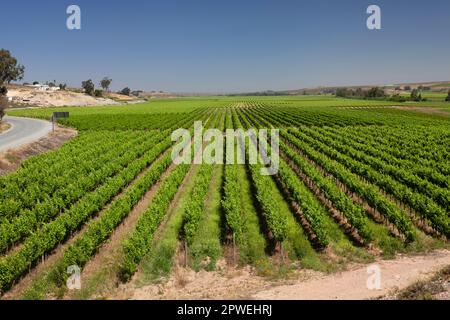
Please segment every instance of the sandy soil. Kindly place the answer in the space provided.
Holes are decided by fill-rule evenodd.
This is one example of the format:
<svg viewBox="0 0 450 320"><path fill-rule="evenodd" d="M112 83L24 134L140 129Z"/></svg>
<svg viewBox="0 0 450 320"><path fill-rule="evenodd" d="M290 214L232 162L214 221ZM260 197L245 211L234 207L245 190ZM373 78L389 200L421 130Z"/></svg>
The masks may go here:
<svg viewBox="0 0 450 320"><path fill-rule="evenodd" d="M256 275L254 270L250 267L236 269L228 266L224 261L219 262L218 271L210 272L202 271L198 272L180 267L176 268L170 278L162 283L136 288L133 282L119 287L114 299L248 299L289 299L294 300L327 299L331 300L364 299L376 298L405 288L409 285L432 274L445 266L450 265L450 250L439 250L430 253L412 256L399 255L393 260L380 260L370 265L352 265L348 270L339 273L329 274L308 270L299 270L288 280L282 280L270 279ZM381 273L381 285L380 289L369 290L366 285L369 278L368 267L374 265L378 266Z"/></svg>
<svg viewBox="0 0 450 320"><path fill-rule="evenodd" d="M108 98L113 99L118 101L122 101L126 102L135 100L136 98L134 97L125 95L112 92L105 93L105 95Z"/></svg>
<svg viewBox="0 0 450 320"><path fill-rule="evenodd" d="M360 266L350 270L336 274L318 277L303 282L287 285L279 286L253 294L251 298L260 299L322 299L333 300L366 299L375 298L406 287L416 281L424 278L437 271L447 265L450 265L450 251L446 250L440 250L425 255L409 256L400 255L394 260L377 261L377 262L368 266ZM368 267L375 266L379 268L380 272L380 283L381 285L379 289L368 289L368 279L374 274L369 272Z"/></svg>
<svg viewBox="0 0 450 320"><path fill-rule="evenodd" d="M8 130L10 128L10 124L9 124L5 122L0 122L0 133L1 133Z"/></svg>
<svg viewBox="0 0 450 320"><path fill-rule="evenodd" d="M450 112L447 110L431 107L425 107L407 106L393 106L395 107L391 107L391 108L403 110L408 110L415 111L423 113L441 115L450 116Z"/></svg>
<svg viewBox="0 0 450 320"><path fill-rule="evenodd" d="M68 91L58 91L52 92L40 91L33 87L17 86L9 86L7 96L13 98L12 103L16 105L25 106L59 107L62 106L89 106L112 105L120 104L112 99L102 98L96 98L80 93Z"/></svg>
<svg viewBox="0 0 450 320"><path fill-rule="evenodd" d="M427 279L418 281L403 290L397 291L387 295L380 298L380 300L431 300L429 299L438 300L450 300L450 265L446 266L446 267Z"/></svg>
<svg viewBox="0 0 450 320"><path fill-rule="evenodd" d="M446 109L442 109L434 107L418 106L367 106L369 107L363 106L358 106L356 107L340 107L338 108L345 109L394 109L411 111L415 111L428 114L442 115L446 116L450 116L450 112Z"/></svg>
<svg viewBox="0 0 450 320"><path fill-rule="evenodd" d="M8 150L4 152L0 152L0 176L16 170L22 162L30 157L38 155L45 152L59 148L64 143L78 134L76 130L69 128L57 127L54 133L52 133L44 137L33 143L27 144L15 149Z"/></svg>

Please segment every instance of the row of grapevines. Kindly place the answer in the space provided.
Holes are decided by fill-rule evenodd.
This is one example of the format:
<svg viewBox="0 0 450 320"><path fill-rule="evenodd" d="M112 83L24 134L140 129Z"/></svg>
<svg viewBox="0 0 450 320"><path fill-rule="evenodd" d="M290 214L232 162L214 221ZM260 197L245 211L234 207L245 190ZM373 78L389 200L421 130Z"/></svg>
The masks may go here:
<svg viewBox="0 0 450 320"><path fill-rule="evenodd" d="M441 148L441 144L450 143L447 130L441 126L434 126L431 128L427 126L409 126L403 124L395 127L396 130L390 127L378 127L374 131L372 127L356 127L353 131L359 136L366 138L370 138L370 143L377 147L385 148L400 158L409 159L427 164L440 164L447 159L448 160L449 153L445 148ZM446 174L450 173L450 166L445 164Z"/></svg>
<svg viewBox="0 0 450 320"><path fill-rule="evenodd" d="M293 201L295 201L300 207L303 214L310 225L314 233L317 237L318 244L322 247L326 247L330 242L328 233L327 233L325 225L327 218L327 214L324 208L307 188L302 181L300 181L294 171L282 160L280 160L278 175L282 183L287 189Z"/></svg>
<svg viewBox="0 0 450 320"><path fill-rule="evenodd" d="M75 265L82 267L86 264L99 248L110 236L115 229L123 220L149 189L153 185L154 185L171 163L170 155L166 155L152 164L149 170L141 177L105 210L99 218L88 226L85 233L70 246L64 253L62 261L59 262L56 268L58 277L62 284L66 279L67 275L66 271L68 266ZM151 217L156 221L156 215ZM146 229L148 237L151 234ZM151 205L156 201L156 196Z"/></svg>
<svg viewBox="0 0 450 320"><path fill-rule="evenodd" d="M186 240L189 245L191 245L194 237L197 233L204 209L204 205L205 197L207 193L210 181L212 177L213 165L203 164L201 166L197 176L195 178L194 188L192 190L189 202L185 209L183 220L183 227Z"/></svg>
<svg viewBox="0 0 450 320"><path fill-rule="evenodd" d="M355 148L351 141L341 139L339 135L329 134L325 133L319 128L310 129L305 127L301 127L300 130L317 140L322 142L339 152L350 157L356 161L368 165L379 172L387 174L399 182L409 187L416 192L428 197L444 208L450 208L450 191L445 188L438 187L410 172L408 168L400 167L387 164L382 160L377 157L370 156L365 152L360 151Z"/></svg>
<svg viewBox="0 0 450 320"><path fill-rule="evenodd" d="M306 174L329 200L332 201L333 205L344 214L352 226L356 228L361 236L367 241L371 241L373 237L368 227L368 219L363 210L360 206L354 204L352 200L330 179L323 176L316 168L303 158L296 153L284 143L280 142L280 149L294 162L296 166Z"/></svg>
<svg viewBox="0 0 450 320"><path fill-rule="evenodd" d="M294 135L312 146L317 150L342 163L353 172L368 180L370 182L377 185L385 191L391 194L398 199L409 205L425 218L431 222L434 228L446 235L450 234L449 220L446 212L439 206L428 198L391 178L390 176L374 170L368 166L357 161L348 156L343 155L319 141L315 140L296 129L289 129Z"/></svg>
<svg viewBox="0 0 450 320"><path fill-rule="evenodd" d="M271 176L262 175L260 171L264 169L262 165L258 163L259 164L250 164L248 165L253 184L256 192L255 196L259 203L268 226L275 240L279 242L283 242L287 236L287 223L286 218L281 215L279 211L271 189L269 188ZM235 128L242 128L242 125L235 109L233 109L233 117L235 124ZM248 144L245 144L246 152L248 155ZM245 122L247 126L249 126L249 122ZM250 141L250 143L256 143L256 141ZM245 141L241 142L245 143Z"/></svg>
<svg viewBox="0 0 450 320"><path fill-rule="evenodd" d="M382 214L404 234L408 240L414 240L415 234L410 219L392 203L385 198L380 192L380 190L371 184L364 182L356 175L352 173L344 166L338 162L332 160L296 138L296 137L282 130L281 135L294 146L307 155L311 159L325 170L331 174L348 187L349 190L357 194L371 206L376 209Z"/></svg>
<svg viewBox="0 0 450 320"><path fill-rule="evenodd" d="M146 167L156 159L159 154L168 148L171 144L171 140L167 139L157 145L143 157L132 162L117 176L108 179L105 184L80 202L72 206L65 214L60 216L26 239L26 240L19 249L0 259L0 290L2 291L9 288L13 283L46 253L50 251L61 242L65 240L68 235L78 229L96 213L119 192L124 188Z"/></svg>
<svg viewBox="0 0 450 320"><path fill-rule="evenodd" d="M241 239L243 232L243 224L241 210L241 190L240 185L238 182L238 166L235 164L229 164L224 166L223 200L221 200L221 204L224 211L227 224L235 236L237 240ZM231 111L227 108L226 113L225 127L229 129L233 128Z"/></svg>
<svg viewBox="0 0 450 320"><path fill-rule="evenodd" d="M370 132L358 130L360 128L351 127L345 128L325 127L326 130L350 139L357 143L360 148L368 146L365 150L372 155L376 157L381 157L391 164L407 167L416 174L442 187L449 187L450 166L447 165L448 169L443 170L445 165L442 161L438 161L421 158L417 155L421 150L417 147L405 153L406 146L399 146L399 140L396 145L391 145L387 137L393 132L397 131L397 128L389 131L383 131L383 135L377 138L379 127L375 127L366 128ZM409 139L405 137L402 138L411 142L412 134Z"/></svg>
<svg viewBox="0 0 450 320"><path fill-rule="evenodd" d="M67 144L60 150L48 154L33 159L31 167L26 161L19 173L10 175L5 178L0 178L0 185L4 191L0 195L5 200L0 202L0 218L4 215L11 216L15 215L19 210L32 208L43 199L56 192L63 192L69 184L68 181L77 181L78 177L91 170L92 163L103 164L97 159L108 150L114 149L125 143L127 138L132 139L140 138L142 131L136 132L118 132L110 133L100 132L81 133L81 137ZM183 114L181 117L177 116L173 127L184 123L189 127L194 119L207 113L209 109L201 109L188 114ZM60 161L46 161L50 158L56 158ZM106 141L108 143L98 144L98 141ZM86 136L93 136L93 139L85 139ZM93 147L95 152L87 152ZM81 156L77 153L82 150ZM74 144L77 148L72 148Z"/></svg>
<svg viewBox="0 0 450 320"><path fill-rule="evenodd" d="M450 172L446 169L450 167L446 164L448 157L443 159L443 149L435 147L434 143L430 143L430 141L440 141L445 140L446 134L444 130L441 129L439 139L435 134L428 139L423 139L423 136L430 135L430 131L426 130L422 133L420 126L415 126L414 133L420 130L419 139L416 144L412 139L414 138L409 130L405 135L403 132L395 133L401 130L393 131L390 128L386 129L377 125L375 139L372 131L370 137L370 143L375 142L371 140L381 140L376 147L378 149L382 149L386 148L386 137L394 147L389 150L396 154L400 151L398 147L408 150L407 155L408 158L412 157L416 160L435 159L434 161L425 160L427 165L433 165L437 171L447 174ZM298 126L298 124L307 124L300 121L298 121L294 114L278 108L276 109L270 109L266 108L257 109L270 116L271 120L275 120L279 125L282 124L288 126ZM357 130L359 134L364 127L354 127L354 123L352 123L352 131ZM397 135L395 140L392 140L392 135ZM335 125L337 124L331 121L330 125ZM402 152L403 158L406 152ZM425 158L417 158L419 155ZM368 144L369 141L361 142ZM391 130L388 132L385 130ZM403 145L400 147L399 144Z"/></svg>
<svg viewBox="0 0 450 320"><path fill-rule="evenodd" d="M42 168L38 169L33 166L33 170L20 170L1 181L1 185L2 189L0 207L0 221L4 220L17 215L20 210L31 209L44 201L56 193L63 193L66 188L71 186L66 182L71 181L77 181L79 177L88 173L94 170L103 164L96 160L109 150L115 149L126 142L127 135L120 135L117 142L112 143L107 140L98 140L101 136L94 134L96 139L83 146L77 144L79 150L87 150L84 152L73 152L63 147L58 154L59 162L47 168L44 163ZM133 141L140 137L136 135L128 135ZM98 141L107 141L107 143L98 144ZM64 157L59 159L61 155Z"/></svg>
<svg viewBox="0 0 450 320"><path fill-rule="evenodd" d="M370 155L384 160L386 163L400 167L406 168L410 171L422 178L427 180L441 187L446 188L450 187L450 175L442 174L438 168L439 164L434 161L426 160L419 161L417 158L413 160L409 159L400 158L391 151L394 147L390 147L386 144L383 146L372 143L373 137L369 135L365 136L358 134L350 128L343 128L339 129L332 127L324 127L322 128L343 138L344 138L359 150L362 150Z"/></svg>
<svg viewBox="0 0 450 320"><path fill-rule="evenodd" d="M299 178L292 169L288 166L284 160L280 159L279 169L277 175L282 185L288 192L293 201L298 204L303 214L317 238L316 241L322 247L326 247L330 241L326 230L327 214L324 208L310 191ZM248 119L254 123L259 127L257 120L253 120L253 115L244 113Z"/></svg>
<svg viewBox="0 0 450 320"><path fill-rule="evenodd" d="M130 279L137 269L137 267L142 258L149 252L154 233L162 220L168 209L171 201L172 201L189 169L189 165L182 164L177 166L167 179L163 181L146 212L142 215L138 221L135 229L128 238L124 241L122 246L124 255L123 262L121 266L121 275L126 280Z"/></svg>
<svg viewBox="0 0 450 320"><path fill-rule="evenodd" d="M175 113L147 114L133 114L122 114L118 116L114 114L102 114L101 119L96 115L77 115L67 119L61 120L61 123L66 125L71 126L83 131L90 130L109 130L113 131L122 130L142 130L165 129L173 127L179 120L181 116L187 116L187 114ZM192 111L195 112L199 112L199 109Z"/></svg>
<svg viewBox="0 0 450 320"><path fill-rule="evenodd" d="M232 231L238 241L242 237L243 231L243 225L241 209L241 190L240 185L238 181L238 166L235 164L231 164L229 165L225 165L223 193L223 198L221 202L223 208L225 213L227 224Z"/></svg>
<svg viewBox="0 0 450 320"><path fill-rule="evenodd" d="M307 155L311 159L329 173L346 185L349 190L357 194L371 206L375 208L397 227L398 230L404 234L407 240L412 241L415 237L415 233L409 218L392 203L385 198L376 187L361 180L360 177L352 173L345 167L341 164L316 151L316 150L304 143L293 135L288 133L286 130L282 130L280 135L299 150ZM263 114L258 114L258 121L268 125L267 115ZM269 120L273 120L272 116Z"/></svg>
<svg viewBox="0 0 450 320"><path fill-rule="evenodd" d="M0 252L4 252L7 248L33 233L38 226L49 221L57 215L62 210L76 201L83 201L82 199L87 196L86 192L91 190L97 187L99 183L119 172L129 163L135 159L140 157L156 143L161 140L162 135L157 135L138 144L125 144L118 149L112 150L106 154L108 158L100 169L85 177L81 176L76 184L71 184L71 192L64 197L58 197L58 194L48 199L48 201L40 203L32 210L25 210L20 213L10 221L6 221L0 224ZM128 151L126 153L121 155L124 151ZM102 161L101 157L98 161Z"/></svg>

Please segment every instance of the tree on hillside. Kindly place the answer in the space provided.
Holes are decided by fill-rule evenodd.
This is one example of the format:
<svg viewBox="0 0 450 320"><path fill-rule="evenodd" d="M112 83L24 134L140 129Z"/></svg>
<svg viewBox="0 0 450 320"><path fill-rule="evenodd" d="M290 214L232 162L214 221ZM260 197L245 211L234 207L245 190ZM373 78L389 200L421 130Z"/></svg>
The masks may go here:
<svg viewBox="0 0 450 320"><path fill-rule="evenodd" d="M112 81L113 80L107 77L104 77L100 82L100 84L103 90L105 91L109 91L109 86L111 85Z"/></svg>
<svg viewBox="0 0 450 320"><path fill-rule="evenodd" d="M7 92L7 88L3 84L8 84L12 81L15 81L23 79L25 67L17 63L17 59L11 55L9 51L4 49L0 49L0 121L3 117L6 109L8 105L8 100L6 96Z"/></svg>
<svg viewBox="0 0 450 320"><path fill-rule="evenodd" d="M450 89L448 92L448 96L446 97L446 101L450 101Z"/></svg>
<svg viewBox="0 0 450 320"><path fill-rule="evenodd" d="M18 64L17 59L11 55L9 51L4 49L0 49L0 85L3 85L5 83L9 84L11 81L15 81L23 79L25 67L22 65Z"/></svg>
<svg viewBox="0 0 450 320"><path fill-rule="evenodd" d="M82 88L84 89L85 93L92 96L94 94L95 86L92 80L90 78L89 80L83 81L82 84Z"/></svg>
<svg viewBox="0 0 450 320"><path fill-rule="evenodd" d="M131 89L128 87L125 88L120 91L121 94L129 96L131 92Z"/></svg>
<svg viewBox="0 0 450 320"><path fill-rule="evenodd" d="M2 95L0 95L0 121L2 120L5 114L5 111L8 105L8 101L6 96Z"/></svg>

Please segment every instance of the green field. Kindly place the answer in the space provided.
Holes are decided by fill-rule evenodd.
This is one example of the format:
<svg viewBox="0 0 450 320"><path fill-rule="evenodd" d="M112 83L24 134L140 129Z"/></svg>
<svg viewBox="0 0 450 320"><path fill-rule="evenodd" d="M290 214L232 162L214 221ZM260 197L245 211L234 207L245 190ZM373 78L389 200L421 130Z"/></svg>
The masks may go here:
<svg viewBox="0 0 450 320"><path fill-rule="evenodd" d="M278 276L300 267L329 272L341 269L351 262L366 263L378 257L391 258L396 253L418 252L447 246L450 230L450 117L444 112L447 107L444 102L421 103L414 106L429 106L430 112L390 108L392 102L333 98L329 96L290 96L286 97L217 97L156 100L143 104L122 106L53 108L10 110L7 114L48 119L54 111L70 111L70 118L60 120L61 124L79 129L79 135L58 149L32 158L24 162L18 170L0 178L0 291L8 298L71 298L66 285L68 266L78 265L90 289L82 293L82 298L107 297L114 292L115 284L133 281L141 285L165 280L176 266L212 271L223 261L241 267L251 265L261 276ZM173 165L170 154L172 148L171 133L178 128L193 129L194 121L203 121L204 128L231 129L251 129L276 128L280 130L280 164L278 172L272 176L259 175L261 164L199 165ZM104 266L101 254L105 250L112 250L116 259Z"/></svg>

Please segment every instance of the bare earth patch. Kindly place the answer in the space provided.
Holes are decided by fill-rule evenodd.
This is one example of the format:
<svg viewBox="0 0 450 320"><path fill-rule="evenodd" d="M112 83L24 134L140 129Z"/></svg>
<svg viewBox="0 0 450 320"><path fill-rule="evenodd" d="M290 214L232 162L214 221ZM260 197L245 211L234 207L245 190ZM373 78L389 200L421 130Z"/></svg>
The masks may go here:
<svg viewBox="0 0 450 320"><path fill-rule="evenodd" d="M228 266L224 260L219 262L217 270L212 272L202 271L198 272L178 266L166 282L142 287L137 287L132 283L121 286L111 298L140 300L155 299L261 299L274 300L278 299L299 300L324 299L333 300L362 299L373 299L401 290L421 279L428 277L435 272L444 267L450 265L450 250L439 250L429 253L411 256L399 255L393 260L379 260L374 263L381 269L381 288L377 290L368 290L367 281L370 275L367 270L368 265L356 264L349 266L346 271L330 274L309 270L298 270L287 280L274 279L258 276L251 267L235 268Z"/></svg>
<svg viewBox="0 0 450 320"><path fill-rule="evenodd" d="M450 300L450 265L441 270L437 273L431 277L425 280L421 280L409 286L405 289L388 295L380 298L384 300Z"/></svg>
<svg viewBox="0 0 450 320"><path fill-rule="evenodd" d="M12 97L12 104L26 107L29 106L52 107L75 106L91 106L114 105L119 103L109 98L97 98L81 93L69 91L41 91L32 87L13 85L8 86L8 97Z"/></svg>
<svg viewBox="0 0 450 320"><path fill-rule="evenodd" d="M431 107L427 107L409 106L394 106L390 108L402 110L408 110L415 111L428 114L442 115L446 116L450 116L450 112L447 110Z"/></svg>
<svg viewBox="0 0 450 320"><path fill-rule="evenodd" d="M17 169L23 161L29 158L58 148L67 141L79 134L76 130L69 128L57 127L54 133L52 133L42 138L35 142L22 146L18 148L5 151L0 153L0 175L4 175Z"/></svg>
<svg viewBox="0 0 450 320"><path fill-rule="evenodd" d="M9 123L3 122L0 121L0 133L7 131L11 126Z"/></svg>

